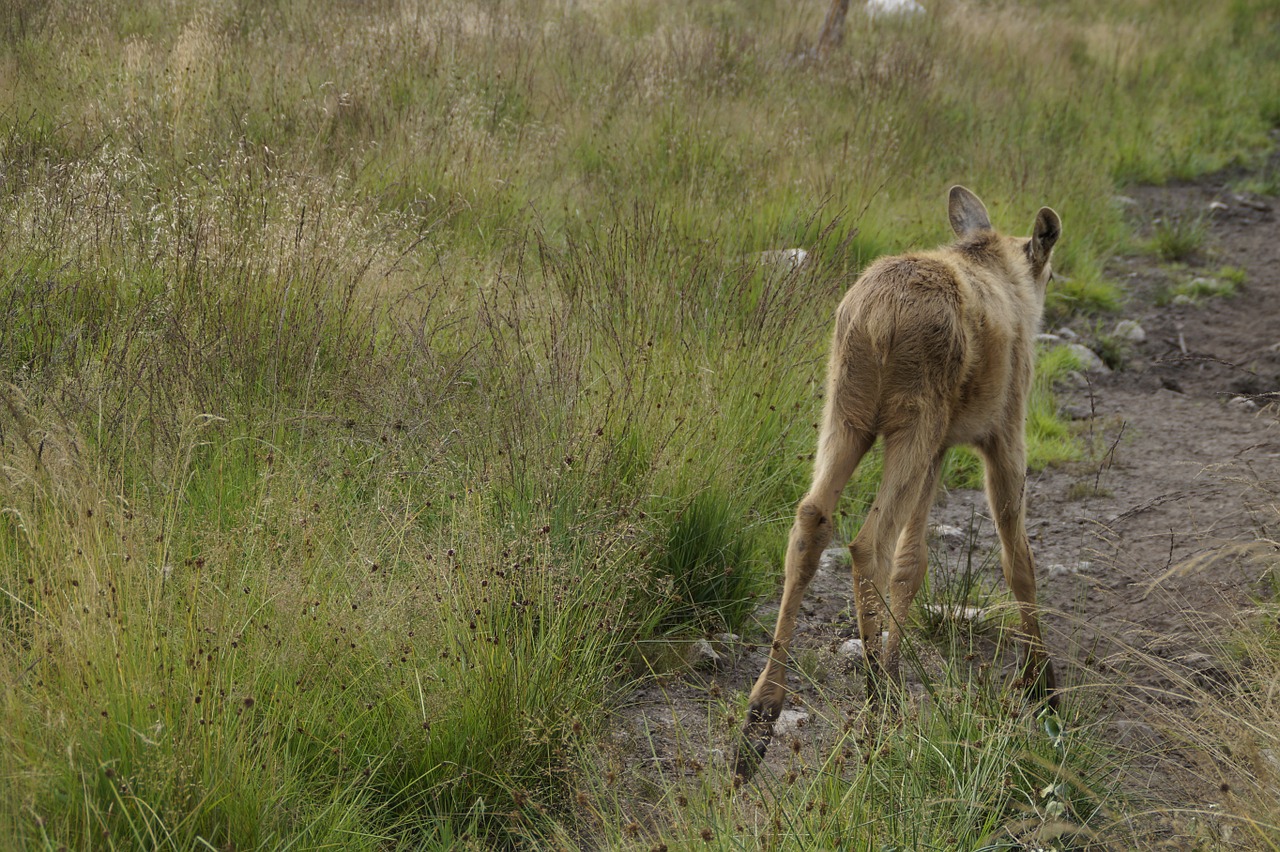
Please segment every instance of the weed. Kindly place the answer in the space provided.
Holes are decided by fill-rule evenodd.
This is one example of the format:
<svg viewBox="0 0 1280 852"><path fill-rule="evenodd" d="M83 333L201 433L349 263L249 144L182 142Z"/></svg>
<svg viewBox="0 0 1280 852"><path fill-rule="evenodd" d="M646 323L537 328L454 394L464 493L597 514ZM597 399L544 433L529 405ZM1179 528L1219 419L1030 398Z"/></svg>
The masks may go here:
<svg viewBox="0 0 1280 852"><path fill-rule="evenodd" d="M1151 251L1161 259L1171 262L1184 262L1199 256L1204 250L1208 234L1207 223L1200 217L1177 216L1158 220L1154 224L1150 243Z"/></svg>

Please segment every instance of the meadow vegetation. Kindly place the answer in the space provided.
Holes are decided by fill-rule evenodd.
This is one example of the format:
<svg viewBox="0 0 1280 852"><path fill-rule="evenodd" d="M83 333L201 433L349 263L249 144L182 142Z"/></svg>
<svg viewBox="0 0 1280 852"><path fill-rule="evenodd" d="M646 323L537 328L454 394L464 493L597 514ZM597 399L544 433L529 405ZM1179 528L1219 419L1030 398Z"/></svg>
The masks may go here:
<svg viewBox="0 0 1280 852"><path fill-rule="evenodd" d="M1257 157L1280 114L1280 7L1275 3L939 2L919 21L875 23L851 14L845 46L819 65L803 59L826 5L779 2L256 2L14 0L0 9L0 846L24 848L412 848L538 844L784 846L809 832L875 846L984 838L1021 806L1087 821L1099 808L1059 784L1097 790L1104 757L1039 738L989 689L885 736L881 762L840 756L806 789L756 801L759 819L735 818L726 778L701 793L660 791L633 832L630 806L615 808L600 745L615 698L645 672L646 644L738 626L773 587L792 509L807 483L833 305L868 258L946 240L945 189L960 181L980 191L1002 230L1024 234L1042 203L1063 215L1053 316L1117 304L1101 264L1134 238L1112 199L1118 184L1183 177ZM1050 354L1032 406L1031 462L1042 467L1083 451L1054 411L1051 382L1072 364ZM844 504L846 533L856 522L876 472L869 464ZM802 267L760 258L763 250L807 249ZM950 482L973 483L977 467L958 457ZM893 802L893 824L870 825L885 800Z"/></svg>

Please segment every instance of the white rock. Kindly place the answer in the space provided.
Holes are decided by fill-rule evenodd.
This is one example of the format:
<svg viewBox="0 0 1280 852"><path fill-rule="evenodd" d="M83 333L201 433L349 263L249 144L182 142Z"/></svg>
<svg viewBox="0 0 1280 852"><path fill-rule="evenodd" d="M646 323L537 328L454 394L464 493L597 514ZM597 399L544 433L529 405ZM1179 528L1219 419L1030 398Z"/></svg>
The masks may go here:
<svg viewBox="0 0 1280 852"><path fill-rule="evenodd" d="M1056 334L1048 333L1039 333L1036 337L1037 342L1052 344L1054 344L1062 342L1063 338Z"/></svg>
<svg viewBox="0 0 1280 852"><path fill-rule="evenodd" d="M1072 343L1067 346L1079 363L1082 369L1088 372L1093 372L1105 374L1112 372L1098 355L1082 344Z"/></svg>
<svg viewBox="0 0 1280 852"><path fill-rule="evenodd" d="M865 659L865 652L862 640L858 638L851 638L842 643L837 652L839 656L846 657L857 661L861 661Z"/></svg>
<svg viewBox="0 0 1280 852"><path fill-rule="evenodd" d="M721 655L717 653L710 642L705 639L699 639L690 643L685 652L685 660L687 664L695 668L714 668L718 666L721 660Z"/></svg>
<svg viewBox="0 0 1280 852"><path fill-rule="evenodd" d="M1245 412L1253 412L1258 410L1258 405L1250 398L1243 396L1236 396L1227 403L1229 407Z"/></svg>
<svg viewBox="0 0 1280 852"><path fill-rule="evenodd" d="M1176 306L1185 306L1194 304L1194 300L1189 294L1176 294L1171 301L1171 303Z"/></svg>
<svg viewBox="0 0 1280 852"><path fill-rule="evenodd" d="M975 622L985 619L987 613L983 608L971 606L932 604L927 604L924 608L929 613L936 618L947 620Z"/></svg>
<svg viewBox="0 0 1280 852"><path fill-rule="evenodd" d="M1214 200L1207 205L1207 209L1211 212L1221 212L1229 209L1228 205L1220 201Z"/></svg>
<svg viewBox="0 0 1280 852"><path fill-rule="evenodd" d="M759 254L759 259L762 264L775 265L785 267L789 270L798 269L806 263L809 255L807 251L801 248L792 248L779 250L766 251Z"/></svg>
<svg viewBox="0 0 1280 852"><path fill-rule="evenodd" d="M1073 341L1078 339L1078 334L1068 327L1061 327L1053 332L1056 335L1062 338Z"/></svg>
<svg viewBox="0 0 1280 852"><path fill-rule="evenodd" d="M1145 341L1147 337L1146 333L1140 324L1132 320L1123 320L1117 323L1113 331L1114 336L1133 343L1141 343Z"/></svg>
<svg viewBox="0 0 1280 852"><path fill-rule="evenodd" d="M846 640L837 650L837 655L850 659L856 662L861 662L865 660L865 652L864 645L861 639L856 637ZM887 631L881 633L881 642L887 639Z"/></svg>
<svg viewBox="0 0 1280 852"><path fill-rule="evenodd" d="M810 716L808 712L798 709L783 709L774 725L775 736L792 732L808 723Z"/></svg>
<svg viewBox="0 0 1280 852"><path fill-rule="evenodd" d="M1083 572L1088 572L1092 567L1091 561L1082 561L1072 564L1055 563L1048 567L1048 574L1050 577L1074 575Z"/></svg>
<svg viewBox="0 0 1280 852"><path fill-rule="evenodd" d="M915 0L868 0L865 7L866 13L873 18L885 16L913 16L923 14L926 9Z"/></svg>
<svg viewBox="0 0 1280 852"><path fill-rule="evenodd" d="M962 544L966 538L965 530L956 526L944 524L935 524L929 529L932 536L949 544Z"/></svg>

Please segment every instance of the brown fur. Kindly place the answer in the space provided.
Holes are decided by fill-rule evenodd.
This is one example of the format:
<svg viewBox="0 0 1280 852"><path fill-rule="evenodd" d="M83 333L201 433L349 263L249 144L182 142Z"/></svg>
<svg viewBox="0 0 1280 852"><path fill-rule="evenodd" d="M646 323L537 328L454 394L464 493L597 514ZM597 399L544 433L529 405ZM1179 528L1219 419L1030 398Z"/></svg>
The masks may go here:
<svg viewBox="0 0 1280 852"><path fill-rule="evenodd" d="M784 590L770 657L753 690L736 773L749 778L766 749L785 696L787 652L802 596L832 535L836 502L862 457L879 436L885 442L883 481L862 528L850 546L859 629L867 659L868 694L876 707L897 677L901 628L926 571L925 529L946 449L959 443L975 446L984 461L988 499L1002 543L1002 571L1019 605L1025 679L1033 694L1056 706L1052 667L1042 645L1036 609L1034 565L1024 525L1025 412L1033 375L1035 337L1041 319L1053 245L1060 234L1060 218L1049 208L1040 209L1031 238L1004 237L993 230L982 201L959 185L951 189L948 212L958 242L939 249L876 260L851 287L839 305L828 370L826 403L811 489L799 505L786 553ZM889 634L881 651L881 627Z"/></svg>

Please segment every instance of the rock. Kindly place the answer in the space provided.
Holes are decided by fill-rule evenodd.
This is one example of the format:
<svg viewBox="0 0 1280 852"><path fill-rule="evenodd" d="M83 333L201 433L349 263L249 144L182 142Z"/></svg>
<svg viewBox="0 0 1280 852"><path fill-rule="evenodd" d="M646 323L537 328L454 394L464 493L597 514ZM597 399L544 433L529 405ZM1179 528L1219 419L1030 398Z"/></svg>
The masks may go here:
<svg viewBox="0 0 1280 852"><path fill-rule="evenodd" d="M713 669L719 666L722 658L715 650L709 641L705 639L698 639L690 643L685 651L684 658L686 663L690 666L697 669Z"/></svg>
<svg viewBox="0 0 1280 852"><path fill-rule="evenodd" d="M1111 373L1110 369L1097 354L1082 344L1073 343L1066 346L1076 358L1082 369L1087 372L1094 372L1104 374Z"/></svg>
<svg viewBox="0 0 1280 852"><path fill-rule="evenodd" d="M1214 200L1207 205L1207 208L1210 213L1216 213L1223 212L1229 209L1230 206L1220 201Z"/></svg>
<svg viewBox="0 0 1280 852"><path fill-rule="evenodd" d="M1092 566L1091 562L1087 561L1082 561L1072 564L1055 563L1048 567L1048 576L1053 577L1075 575L1082 572L1088 572Z"/></svg>
<svg viewBox="0 0 1280 852"><path fill-rule="evenodd" d="M1147 336L1145 330L1136 322L1132 320L1123 320L1117 323L1113 331L1114 336L1132 343L1141 343L1145 341Z"/></svg>
<svg viewBox="0 0 1280 852"><path fill-rule="evenodd" d="M741 638L739 634L721 632L714 634L711 639L711 646L713 651L722 657L735 655L741 644Z"/></svg>
<svg viewBox="0 0 1280 852"><path fill-rule="evenodd" d="M1055 334L1049 333L1039 333L1036 337L1037 342L1049 344L1056 344L1062 342L1063 338Z"/></svg>
<svg viewBox="0 0 1280 852"><path fill-rule="evenodd" d="M977 622L986 618L987 614L986 610L979 607L959 605L928 604L923 607L928 613L938 619L958 621Z"/></svg>
<svg viewBox="0 0 1280 852"><path fill-rule="evenodd" d="M1087 387L1090 383L1086 376L1082 372L1075 370L1067 372L1064 378L1064 383L1070 387L1081 388Z"/></svg>
<svg viewBox="0 0 1280 852"><path fill-rule="evenodd" d="M789 272L800 268L807 262L809 253L801 248L786 249L761 252L758 257L761 265L774 265L786 268Z"/></svg>
<svg viewBox="0 0 1280 852"><path fill-rule="evenodd" d="M1258 405L1250 398L1243 396L1235 396L1227 403L1228 407L1247 413L1258 411Z"/></svg>
<svg viewBox="0 0 1280 852"><path fill-rule="evenodd" d="M902 16L914 16L924 14L926 9L915 0L868 0L865 7L866 14L871 18Z"/></svg>
<svg viewBox="0 0 1280 852"><path fill-rule="evenodd" d="M783 709L774 725L774 732L775 736L791 733L804 726L809 722L810 716L808 712L798 709Z"/></svg>
<svg viewBox="0 0 1280 852"><path fill-rule="evenodd" d="M865 651L862 640L858 638L851 638L842 643L837 652L839 656L851 659L857 662L862 662L865 658Z"/></svg>
<svg viewBox="0 0 1280 852"><path fill-rule="evenodd" d="M1067 340L1073 341L1078 339L1078 334L1068 327L1061 327L1052 332L1056 335Z"/></svg>
<svg viewBox="0 0 1280 852"><path fill-rule="evenodd" d="M851 638L842 643L837 650L837 655L857 663L862 663L865 659L865 650L863 642L860 638ZM882 643L887 637L887 632L882 632L881 637Z"/></svg>
<svg viewBox="0 0 1280 852"><path fill-rule="evenodd" d="M1255 211L1260 212L1268 212L1272 209L1270 204L1255 196L1243 194L1234 194L1233 199L1239 204Z"/></svg>
<svg viewBox="0 0 1280 852"><path fill-rule="evenodd" d="M956 526L944 524L935 524L930 528L929 532L931 536L950 545L960 545L964 543L966 539L966 535L965 530Z"/></svg>
<svg viewBox="0 0 1280 852"><path fill-rule="evenodd" d="M1194 299L1189 295L1184 293L1175 295L1171 301L1171 304L1178 306L1185 306L1194 304Z"/></svg>

